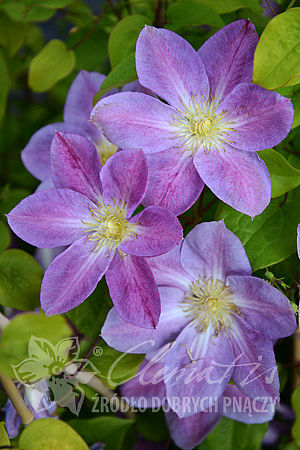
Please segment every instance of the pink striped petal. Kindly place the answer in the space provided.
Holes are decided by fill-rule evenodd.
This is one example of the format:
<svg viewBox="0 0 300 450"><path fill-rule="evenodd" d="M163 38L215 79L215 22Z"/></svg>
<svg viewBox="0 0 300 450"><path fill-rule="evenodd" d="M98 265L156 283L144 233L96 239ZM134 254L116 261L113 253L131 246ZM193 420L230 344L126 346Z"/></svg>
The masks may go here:
<svg viewBox="0 0 300 450"><path fill-rule="evenodd" d="M46 271L42 282L41 291L41 306L47 315L62 314L74 308L80 304L91 294L106 271L114 254L108 256L104 248L94 253L94 243L83 237L75 242L52 262Z"/></svg>
<svg viewBox="0 0 300 450"><path fill-rule="evenodd" d="M53 182L56 188L68 188L84 195L96 203L102 192L100 177L101 163L95 146L87 138L74 134L57 132L52 142L50 154L51 162L51 170Z"/></svg>
<svg viewBox="0 0 300 450"><path fill-rule="evenodd" d="M86 235L86 228L82 221L90 222L91 218L89 207L90 202L88 198L79 193L66 189L52 190L40 191L22 200L8 215L8 222L13 231L22 239L32 245L42 248L51 248L70 244L81 237Z"/></svg>
<svg viewBox="0 0 300 450"><path fill-rule="evenodd" d="M178 109L182 109L184 103L188 103L190 97L201 93L205 98L209 93L209 85L207 77L202 61L193 48L187 41L177 34L166 29L159 29L152 27L146 25L140 34L137 41L136 52L136 67L140 83L152 91Z"/></svg>

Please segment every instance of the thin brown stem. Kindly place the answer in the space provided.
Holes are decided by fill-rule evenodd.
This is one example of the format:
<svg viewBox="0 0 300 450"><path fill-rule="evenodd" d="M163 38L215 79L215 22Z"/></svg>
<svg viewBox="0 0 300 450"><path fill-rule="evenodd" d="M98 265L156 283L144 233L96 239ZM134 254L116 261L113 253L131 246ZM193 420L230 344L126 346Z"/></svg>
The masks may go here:
<svg viewBox="0 0 300 450"><path fill-rule="evenodd" d="M288 192L286 192L284 196L284 198L280 204L279 203L279 208L281 208L286 202L288 196Z"/></svg>
<svg viewBox="0 0 300 450"><path fill-rule="evenodd" d="M94 31L104 15L107 11L110 6L112 6L111 1L109 0L105 3L103 10L96 18L92 26L88 32L76 43L71 47L67 50L74 50L85 42Z"/></svg>
<svg viewBox="0 0 300 450"><path fill-rule="evenodd" d="M265 0L267 4L274 16L276 16L276 13L270 3L269 0Z"/></svg>

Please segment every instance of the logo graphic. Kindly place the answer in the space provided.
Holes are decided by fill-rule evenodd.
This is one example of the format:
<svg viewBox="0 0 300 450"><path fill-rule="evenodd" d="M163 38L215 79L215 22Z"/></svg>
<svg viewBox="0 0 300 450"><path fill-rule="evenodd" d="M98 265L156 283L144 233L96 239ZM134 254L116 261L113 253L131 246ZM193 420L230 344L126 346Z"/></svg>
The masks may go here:
<svg viewBox="0 0 300 450"><path fill-rule="evenodd" d="M66 338L54 345L46 339L33 336L31 336L28 346L28 358L16 365L11 366L18 381L25 386L25 390L29 388L39 394L38 399L35 395L35 400L32 406L37 413L45 410L45 404L49 404L49 401L61 407L68 408L74 414L78 416L84 400L85 394L76 377L80 369L80 383L85 384L89 382L93 376L99 374L94 365L87 359L80 359L80 345L77 337ZM34 385L43 380L47 380L48 388L41 393L40 388L35 389Z"/></svg>

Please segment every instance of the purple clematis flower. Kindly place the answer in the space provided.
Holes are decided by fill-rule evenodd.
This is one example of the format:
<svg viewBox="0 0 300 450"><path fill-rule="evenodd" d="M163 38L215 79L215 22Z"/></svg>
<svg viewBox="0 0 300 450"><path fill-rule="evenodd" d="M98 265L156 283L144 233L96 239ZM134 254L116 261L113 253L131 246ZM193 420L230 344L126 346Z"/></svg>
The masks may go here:
<svg viewBox="0 0 300 450"><path fill-rule="evenodd" d="M165 255L149 259L149 263L159 287L162 309L161 317L156 330L145 330L127 323L120 318L114 308L109 312L101 334L108 344L118 350L135 353L148 353L174 341L166 356L164 365L166 393L172 408L181 419L210 408L211 398L221 398L230 380L247 396L252 397L263 396L274 401L279 399L279 383L273 345L276 340L291 335L296 329L296 322L293 310L287 298L276 289L262 279L251 276L251 268L243 247L239 239L227 229L222 221L199 224L189 233L183 242ZM185 410L184 397L202 397L204 401L195 405L193 411ZM174 397L183 400L175 405L171 404Z"/></svg>
<svg viewBox="0 0 300 450"><path fill-rule="evenodd" d="M118 147L109 142L98 128L90 122L90 116L93 106L93 98L100 88L105 79L105 75L100 74L96 72L89 72L81 70L73 82L68 93L64 109L64 122L51 124L43 127L34 134L22 152L22 160L25 166L30 173L43 182L39 189L52 188L49 156L51 143L56 131L69 132L84 136L93 142L99 154L102 165L113 154L117 151ZM124 86L122 90L129 91L143 92L151 95L149 91L142 86L136 81ZM119 91L115 89L105 94L103 98Z"/></svg>
<svg viewBox="0 0 300 450"><path fill-rule="evenodd" d="M144 195L147 183L147 161L142 151L122 151L112 155L102 168L96 148L90 141L83 137L71 134L56 133L51 146L51 164L52 178L55 189L38 192L26 198L8 214L8 222L15 233L24 240L35 246L42 248L50 248L67 245L71 245L51 263L45 273L41 289L41 306L48 315L64 313L77 306L89 296L105 273L111 297L120 315L127 321L146 328L156 326L160 313L160 301L158 291L151 271L145 257L157 255L167 252L179 243L182 238L182 227L174 214L159 206L151 206L132 217L134 211L140 203Z"/></svg>
<svg viewBox="0 0 300 450"><path fill-rule="evenodd" d="M169 408L166 399L166 385L164 381L164 361L167 354L169 346L166 346L159 351L149 354L141 365L136 376L121 387L122 394L132 406L137 407L141 404L145 407L150 408L162 407L165 413L165 419L173 440L178 447L187 450L192 449L201 443L218 423L222 416L241 422L250 424L267 422L273 419L275 409L273 404L263 405L262 401L258 399L254 400L250 399L236 386L232 385L228 385L224 391L223 395L218 400L210 409L184 418L179 418L175 412ZM192 406L192 398L189 403L187 398L186 403Z"/></svg>
<svg viewBox="0 0 300 450"><path fill-rule="evenodd" d="M138 38L136 49L136 67L140 83L165 100L168 104L144 94L131 92L115 94L99 101L92 111L91 121L102 129L107 139L122 148L142 148L147 155L149 166L149 184L144 201L144 205L157 204L166 207L178 215L188 209L200 195L204 183L223 201L238 210L253 217L261 213L270 202L271 186L269 174L264 162L257 156L256 151L272 147L286 137L291 128L293 120L293 108L290 100L251 83L254 51L259 40L253 24L246 20L240 20L226 26L212 37L196 52L188 42L178 35L168 30L146 26Z"/></svg>

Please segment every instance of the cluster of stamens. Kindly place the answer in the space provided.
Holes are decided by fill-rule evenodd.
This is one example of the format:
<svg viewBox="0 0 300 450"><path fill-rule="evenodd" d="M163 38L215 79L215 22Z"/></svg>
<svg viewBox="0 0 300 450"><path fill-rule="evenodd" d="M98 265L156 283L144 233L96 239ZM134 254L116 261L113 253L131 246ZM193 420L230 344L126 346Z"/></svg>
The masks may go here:
<svg viewBox="0 0 300 450"><path fill-rule="evenodd" d="M87 227L86 231L88 234L87 239L91 241L95 241L95 246L94 251L97 251L103 247L106 247L108 255L130 236L136 236L137 234L135 230L137 224L133 224L128 221L126 217L127 213L127 209L125 204L121 202L117 203L113 200L113 206L105 204L103 201L99 201L96 208L89 207L92 218L92 222L83 222Z"/></svg>
<svg viewBox="0 0 300 450"><path fill-rule="evenodd" d="M210 96L208 100L202 96L200 100L195 96L192 96L187 104L183 104L184 107L182 111L179 111L180 115L174 115L172 124L177 128L174 134L174 138L180 141L183 151L189 152L191 157L198 149L203 148L204 152L208 153L211 147L215 147L218 151L221 149L225 151L224 143L232 143L228 140L229 132L234 130L233 123L225 120L225 116L228 111L218 112L219 104Z"/></svg>
<svg viewBox="0 0 300 450"><path fill-rule="evenodd" d="M239 314L239 310L232 299L232 293L230 290L221 280L202 277L200 279L192 283L189 290L180 304L184 312L191 320L191 324L195 327L198 332L202 332L212 327L215 335L222 333L226 333L226 330L231 328L232 320L234 315Z"/></svg>

